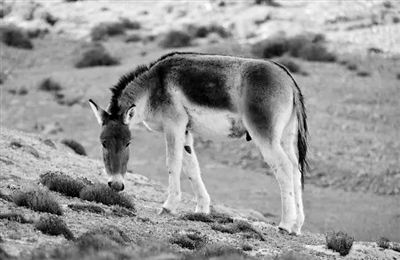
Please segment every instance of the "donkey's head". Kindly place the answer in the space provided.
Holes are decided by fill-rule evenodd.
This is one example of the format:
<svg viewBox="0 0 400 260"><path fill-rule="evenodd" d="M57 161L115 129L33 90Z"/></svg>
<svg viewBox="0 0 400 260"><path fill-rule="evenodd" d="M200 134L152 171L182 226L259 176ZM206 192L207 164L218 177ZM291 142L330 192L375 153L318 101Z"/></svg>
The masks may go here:
<svg viewBox="0 0 400 260"><path fill-rule="evenodd" d="M92 100L88 100L92 109L101 127L100 141L102 145L104 162L106 171L110 178L107 184L116 191L122 191L124 188L124 183L123 179L127 169L127 165L129 158L129 147L131 139L131 134L129 128L129 122L133 115L134 105L117 115L112 115L104 110Z"/></svg>

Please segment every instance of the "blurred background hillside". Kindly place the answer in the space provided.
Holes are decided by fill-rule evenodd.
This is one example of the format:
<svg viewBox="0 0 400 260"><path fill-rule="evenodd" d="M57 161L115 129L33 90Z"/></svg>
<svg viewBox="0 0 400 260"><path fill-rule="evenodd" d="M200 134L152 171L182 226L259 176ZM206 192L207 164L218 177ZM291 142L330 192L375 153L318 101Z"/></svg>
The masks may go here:
<svg viewBox="0 0 400 260"><path fill-rule="evenodd" d="M102 158L98 137L100 129L86 101L91 97L105 108L110 97L109 88L116 83L121 75L141 64L146 64L171 51L192 51L260 58L274 59L292 71L306 98L310 129L310 151L311 171L306 177L305 199L306 215L305 229L316 232L325 232L332 229L344 230L359 240L374 240L381 235L400 242L400 1L339 0L323 1L151 1L3 1L0 8L1 64L0 80L1 96L1 126L41 134L59 142L71 139L83 145L89 157ZM239 208L249 208L262 212L268 221L280 221L280 203L278 185L254 145L243 140L217 143L197 137L196 145L205 182L213 200ZM129 171L142 174L167 185L168 177L165 167L164 137L138 126L133 132ZM104 171L91 173L103 182L106 178ZM191 193L190 183L183 177L184 191Z"/></svg>

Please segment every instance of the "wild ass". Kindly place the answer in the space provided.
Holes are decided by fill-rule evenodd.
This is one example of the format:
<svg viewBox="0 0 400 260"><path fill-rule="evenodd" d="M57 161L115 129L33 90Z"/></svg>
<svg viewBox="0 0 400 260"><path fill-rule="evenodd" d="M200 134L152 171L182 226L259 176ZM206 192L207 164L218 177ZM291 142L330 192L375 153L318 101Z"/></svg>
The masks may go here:
<svg viewBox="0 0 400 260"><path fill-rule="evenodd" d="M169 53L148 66L140 66L133 71L121 77L118 83L111 89L112 95L110 103L106 111L89 99L90 104L98 121L102 127L100 138L103 149L103 157L107 173L111 176L108 185L119 192L124 189L124 177L127 167L131 134L129 127L142 122L151 130L163 132L166 140L167 164L169 175L168 197L159 214L175 211L181 199L180 174L182 169L191 182L197 202L196 212L210 213L210 198L201 177L200 169L193 146L193 133L219 140L223 138L232 139L239 138L245 135L248 141L253 139L265 160L273 170L280 186L282 206L282 218L278 228L299 236L304 220L302 196L303 174L307 165L306 157L307 149L307 131L306 114L302 95L298 86L288 71L282 66L271 61L226 56L195 53Z"/></svg>

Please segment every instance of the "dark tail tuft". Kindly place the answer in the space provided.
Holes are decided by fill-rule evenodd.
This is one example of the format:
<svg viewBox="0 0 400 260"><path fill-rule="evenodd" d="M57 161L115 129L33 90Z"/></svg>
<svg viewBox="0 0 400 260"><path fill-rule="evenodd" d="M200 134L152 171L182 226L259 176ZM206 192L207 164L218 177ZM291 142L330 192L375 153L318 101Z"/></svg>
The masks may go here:
<svg viewBox="0 0 400 260"><path fill-rule="evenodd" d="M305 172L309 170L309 165L307 160L308 140L307 142L308 136L307 116L304 104L304 99L302 94L299 88L296 83L297 91L293 94L295 94L294 101L294 107L296 114L298 122L298 139L297 144L299 160L299 167L301 174L301 179L302 187L304 190L304 176Z"/></svg>

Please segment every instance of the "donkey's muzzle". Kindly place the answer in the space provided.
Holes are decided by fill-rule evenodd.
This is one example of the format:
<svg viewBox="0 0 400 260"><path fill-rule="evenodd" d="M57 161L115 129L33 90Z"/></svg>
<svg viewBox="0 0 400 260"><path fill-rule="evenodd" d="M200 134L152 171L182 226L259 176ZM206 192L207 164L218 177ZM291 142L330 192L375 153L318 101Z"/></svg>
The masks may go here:
<svg viewBox="0 0 400 260"><path fill-rule="evenodd" d="M108 185L109 187L118 192L121 191L125 190L124 189L124 184L122 182L110 181L109 180Z"/></svg>

